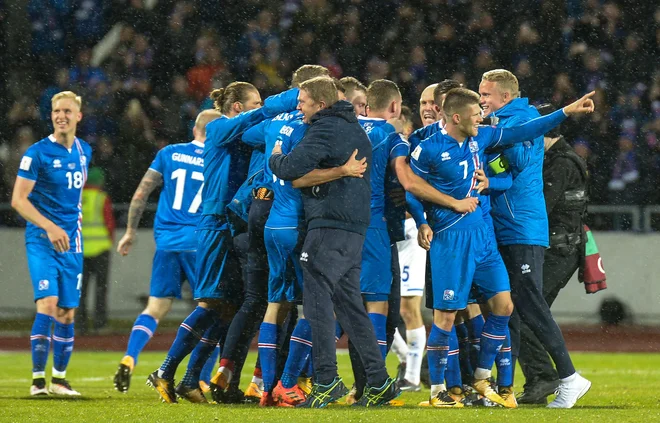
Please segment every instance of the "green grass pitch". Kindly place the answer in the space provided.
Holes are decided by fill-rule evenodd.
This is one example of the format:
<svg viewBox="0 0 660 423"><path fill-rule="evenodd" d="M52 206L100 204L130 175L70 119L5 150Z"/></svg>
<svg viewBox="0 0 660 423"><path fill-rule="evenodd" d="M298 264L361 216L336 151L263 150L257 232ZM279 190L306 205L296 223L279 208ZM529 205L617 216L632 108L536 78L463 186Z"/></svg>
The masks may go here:
<svg viewBox="0 0 660 423"><path fill-rule="evenodd" d="M144 384L147 375L160 365L164 352L142 354L134 375L129 393L121 394L113 390L112 377L122 353L74 352L67 375L73 387L83 394L81 399L32 398L28 396L31 362L29 352L15 353L0 353L0 422L60 422L64 423L87 422L185 422L309 422L329 421L348 422L421 422L428 421L451 422L522 422L527 423L550 422L660 422L660 354L613 354L575 353L574 359L577 369L594 383L591 390L573 410L550 410L535 406L525 406L515 410L487 408L470 408L451 410L433 409L417 407L417 403L428 398L428 390L416 394L406 393L400 397L406 406L371 409L357 409L339 405L331 406L323 410L263 409L253 405L227 406L223 405L163 404L156 393ZM351 386L352 378L347 354L340 354L338 358L340 371L347 385ZM247 385L256 355L251 352L241 386ZM388 365L391 374L395 374L396 358L388 357ZM516 380L522 380L519 372ZM179 370L186 370L183 364Z"/></svg>

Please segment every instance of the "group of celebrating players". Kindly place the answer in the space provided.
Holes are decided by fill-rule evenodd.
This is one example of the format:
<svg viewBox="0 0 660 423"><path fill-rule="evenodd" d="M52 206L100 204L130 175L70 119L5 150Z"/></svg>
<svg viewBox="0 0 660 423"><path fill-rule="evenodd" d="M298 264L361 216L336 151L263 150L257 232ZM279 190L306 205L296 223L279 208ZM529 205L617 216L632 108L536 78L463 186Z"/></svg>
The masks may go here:
<svg viewBox="0 0 660 423"><path fill-rule="evenodd" d="M127 393L138 357L188 280L198 305L181 325L161 367L149 375L148 382L168 404L180 398L196 403L207 403L206 392L218 403L258 402L262 406L322 408L348 394L345 402L362 406L396 405L400 392L421 390L420 370L426 342L431 391L426 406L455 407L481 403L517 408L513 387L514 360L508 326L513 307L507 270L500 254L488 198L511 187L515 172L508 171L502 148L534 149L535 140L569 116L593 111L592 92L563 109L515 127L482 126L484 116L495 112L487 96L518 95L517 78L505 69L485 73L478 94L449 79L430 86L421 94L420 113L424 127L411 133L396 83L378 79L366 87L353 77L333 79L322 65L304 65L293 74L291 89L262 101L258 90L247 82L235 82L211 94L216 109L201 111L194 125L194 141L169 145L158 152L132 198L126 232L116 248L121 255L129 254L150 193L162 187L153 230L156 244L148 304L134 322L126 352L113 379L116 390ZM82 269L81 198L92 149L74 134L81 115L81 98L67 90L52 97L54 133L28 148L21 162L11 204L27 221L26 246L37 311L31 335L33 370L32 395L81 395L66 381L66 369L74 344L73 320L80 294ZM302 248L311 216L303 197L325 198L331 182L351 178L363 179L370 189L370 217L361 251L360 298L372 325L349 324L352 315L335 303L335 339L314 339L322 320L313 309L333 310L333 304L309 304L303 289L313 259L331 266L334 258ZM328 161L327 142L307 133L318 124L318 112L335 107L354 115L372 146L369 155L357 148L339 163ZM349 393L338 376L328 342L337 341L346 330L356 383ZM549 407L571 408L591 384L573 370L562 376L563 389ZM395 380L365 358L365 344L374 337L383 360L391 347L405 367ZM258 357L251 383L244 392L239 389L241 370L258 329ZM434 309L432 329L427 339L419 308L425 288L428 307ZM51 385L46 389L45 368L52 338L54 359ZM178 386L173 382L177 367L189 355L188 367ZM405 319L407 343L397 331L400 311ZM496 382L490 375L494 363L498 368ZM347 134L327 132L330 140ZM297 305L303 303L306 316L300 315ZM343 202L358 201L347 194ZM211 375L219 356L219 369Z"/></svg>

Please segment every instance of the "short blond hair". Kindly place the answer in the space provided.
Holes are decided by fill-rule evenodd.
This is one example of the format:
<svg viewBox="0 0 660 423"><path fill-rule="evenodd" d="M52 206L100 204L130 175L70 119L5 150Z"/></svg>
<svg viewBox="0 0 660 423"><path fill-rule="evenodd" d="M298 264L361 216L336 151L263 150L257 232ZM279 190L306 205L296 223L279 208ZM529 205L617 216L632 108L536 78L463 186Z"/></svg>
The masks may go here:
<svg viewBox="0 0 660 423"><path fill-rule="evenodd" d="M63 91L54 95L51 100L51 106L55 106L54 105L58 100L65 99L70 99L74 101L77 105L80 110L82 106L82 100L81 96L80 96L75 93L71 91Z"/></svg>
<svg viewBox="0 0 660 423"><path fill-rule="evenodd" d="M326 107L330 107L338 101L338 96L337 89L333 80L328 77L316 77L301 83L299 88L307 93L311 97L314 102L319 103L322 101L326 103Z"/></svg>
<svg viewBox="0 0 660 423"><path fill-rule="evenodd" d="M347 76L340 79L340 83L341 82L345 89L345 94L347 98L351 98L355 97L355 91L361 91L365 93L365 96L368 88L357 79L351 76Z"/></svg>
<svg viewBox="0 0 660 423"><path fill-rule="evenodd" d="M391 102L396 100L401 99L401 94L397 85L392 81L383 79L379 79L372 82L367 89L367 104L373 112L382 111L389 106Z"/></svg>
<svg viewBox="0 0 660 423"><path fill-rule="evenodd" d="M503 92L509 92L514 99L520 96L519 82L516 76L510 71L503 69L496 69L484 73L482 76L482 81L495 82L500 90Z"/></svg>
<svg viewBox="0 0 660 423"><path fill-rule="evenodd" d="M325 76L329 76L330 74L328 69L320 65L315 65L307 64L300 67L293 73L291 86L294 88L299 87L301 83L307 80L317 77Z"/></svg>
<svg viewBox="0 0 660 423"><path fill-rule="evenodd" d="M445 115L449 117L457 113L461 113L465 107L474 104L479 105L480 95L473 91L465 88L455 88L448 91L444 100L442 107Z"/></svg>
<svg viewBox="0 0 660 423"><path fill-rule="evenodd" d="M222 114L219 110L210 109L209 110L205 110L199 113L196 119L195 123L195 127L200 134L205 136L206 132L206 125L210 122L222 116Z"/></svg>

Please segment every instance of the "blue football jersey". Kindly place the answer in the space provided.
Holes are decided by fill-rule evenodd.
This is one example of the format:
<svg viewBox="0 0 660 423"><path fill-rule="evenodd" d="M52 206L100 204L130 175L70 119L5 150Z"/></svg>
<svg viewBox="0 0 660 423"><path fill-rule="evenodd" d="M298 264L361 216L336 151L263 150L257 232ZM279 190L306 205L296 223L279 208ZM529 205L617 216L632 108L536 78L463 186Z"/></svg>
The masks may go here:
<svg viewBox="0 0 660 423"><path fill-rule="evenodd" d="M172 251L192 251L197 249L197 239L195 231L201 217L202 194L204 183L204 160L202 156L204 151L204 144L198 141L194 141L187 143L172 144L159 151L149 168L159 173L163 176L163 185L160 196L154 224L154 233L157 249Z"/></svg>
<svg viewBox="0 0 660 423"><path fill-rule="evenodd" d="M64 230L70 238L70 252L82 252L82 236L81 232L82 218L82 191L87 179L88 166L91 160L91 147L83 140L75 138L72 148L68 149L57 142L54 136L50 135L29 147L22 159L19 166L18 176L35 182L34 188L28 197L30 201L40 213ZM46 232L28 221L26 229L26 243L37 242L50 244Z"/></svg>
<svg viewBox="0 0 660 423"><path fill-rule="evenodd" d="M398 134L394 133L394 128L383 119L364 117L359 116L358 120L367 134L373 146L371 169L371 218L370 227L386 228L387 224L385 217L385 183L386 173L391 160L399 156L407 156L409 149L408 143Z"/></svg>
<svg viewBox="0 0 660 423"><path fill-rule="evenodd" d="M474 176L475 171L484 167L485 153L486 149L497 145L501 141L502 131L489 127L481 127L476 137L470 137L460 142L449 136L444 129L434 134L420 143L411 154L411 168L436 189L457 199L480 196L475 189L478 182ZM457 225L464 227L476 221L484 221L482 212L460 214L446 208L431 205L427 211L429 223L434 231L439 231Z"/></svg>
<svg viewBox="0 0 660 423"><path fill-rule="evenodd" d="M436 132L440 131L443 127L443 122L440 120L424 127L420 128L416 130L409 136L408 140L410 144L411 152L415 149L420 142L432 135Z"/></svg>
<svg viewBox="0 0 660 423"><path fill-rule="evenodd" d="M280 139L281 131L286 125L295 119L302 118L302 112L296 111L280 114L271 119L266 120L244 132L242 138L243 142L254 147L263 147L265 154L265 161L263 179L261 187L272 189L276 179L270 168L269 159L273 148L277 140Z"/></svg>
<svg viewBox="0 0 660 423"><path fill-rule="evenodd" d="M208 123L206 127L206 139L204 149L204 173L205 183L203 191L203 215L217 217L211 217L200 222L200 228L206 227L220 229L226 226L226 207L232 200L237 191L247 177L250 155L240 151L240 143L236 143L247 129L267 119L287 111L295 110L297 103L298 89L291 89L266 99L262 108L251 110L230 118L222 116Z"/></svg>
<svg viewBox="0 0 660 423"><path fill-rule="evenodd" d="M274 192L274 201L267 221L266 226L273 229L292 228L297 228L299 224L304 218L304 213L302 196L300 190L293 188L291 181L282 180L273 175L273 183L272 188ZM303 122L302 115L282 126L278 138L282 143L281 147L284 154L289 154L302 139L307 131L309 125Z"/></svg>

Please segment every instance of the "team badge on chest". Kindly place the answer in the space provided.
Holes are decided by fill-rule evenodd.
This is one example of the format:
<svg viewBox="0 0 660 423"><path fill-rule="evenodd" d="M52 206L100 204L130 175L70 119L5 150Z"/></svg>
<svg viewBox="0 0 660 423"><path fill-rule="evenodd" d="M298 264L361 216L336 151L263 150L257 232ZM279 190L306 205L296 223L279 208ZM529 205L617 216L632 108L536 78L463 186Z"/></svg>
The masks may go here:
<svg viewBox="0 0 660 423"><path fill-rule="evenodd" d="M469 148L471 153L477 153L479 150L479 146L477 141L472 140L470 141L469 142Z"/></svg>

